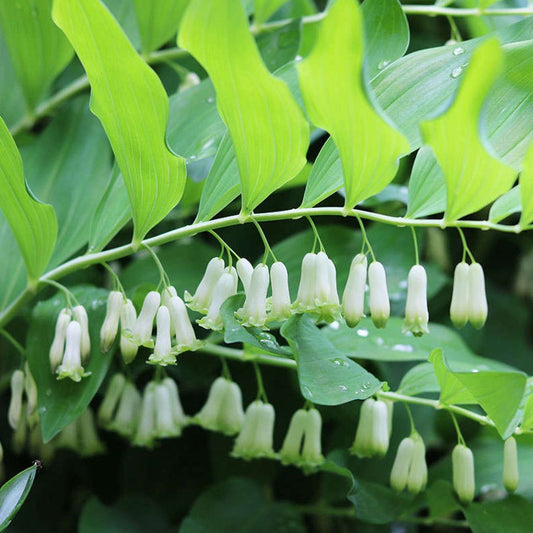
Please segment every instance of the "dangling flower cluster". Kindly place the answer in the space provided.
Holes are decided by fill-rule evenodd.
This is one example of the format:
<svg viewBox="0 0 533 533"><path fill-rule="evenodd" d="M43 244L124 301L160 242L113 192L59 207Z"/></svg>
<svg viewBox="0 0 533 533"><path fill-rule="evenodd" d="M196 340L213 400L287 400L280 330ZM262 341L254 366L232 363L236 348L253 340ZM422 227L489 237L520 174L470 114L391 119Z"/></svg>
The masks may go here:
<svg viewBox="0 0 533 533"><path fill-rule="evenodd" d="M381 400L375 400L370 398L362 402L359 420L353 445L349 451L361 458L377 456L382 457L387 453L392 427L393 402Z"/></svg>
<svg viewBox="0 0 533 533"><path fill-rule="evenodd" d="M427 304L427 276L424 267L420 265L414 265L411 269L408 275L408 282L406 306L404 323L402 329L403 333L411 332L414 336L420 336L424 333L429 333L428 326L429 315Z"/></svg>
<svg viewBox="0 0 533 533"><path fill-rule="evenodd" d="M87 363L91 349L91 345L88 324L88 317L85 308L81 305L77 305L73 308L63 308L60 312L57 319L54 338L49 352L49 356L52 372L57 373L57 379L69 378L77 382L91 373L85 372L83 365Z"/></svg>
<svg viewBox="0 0 533 533"><path fill-rule="evenodd" d="M425 458L425 448L424 443L420 435L415 432L410 436L402 440L398 448L396 457L391 471L390 480L390 484L394 491L400 492L407 488L409 493L416 494L424 490L427 482L427 466Z"/></svg>
<svg viewBox="0 0 533 533"><path fill-rule="evenodd" d="M486 296L484 274L482 266L478 263L467 264L464 260L456 266L454 274L453 290L450 308L450 317L455 327L460 328L464 327L468 321L475 329L481 329L485 323L488 312L488 308Z"/></svg>
<svg viewBox="0 0 533 533"><path fill-rule="evenodd" d="M92 410L89 406L79 417L63 429L54 440L55 447L59 449L68 449L78 454L83 457L88 457L101 454L105 452L105 447L98 435L96 427L95 418Z"/></svg>

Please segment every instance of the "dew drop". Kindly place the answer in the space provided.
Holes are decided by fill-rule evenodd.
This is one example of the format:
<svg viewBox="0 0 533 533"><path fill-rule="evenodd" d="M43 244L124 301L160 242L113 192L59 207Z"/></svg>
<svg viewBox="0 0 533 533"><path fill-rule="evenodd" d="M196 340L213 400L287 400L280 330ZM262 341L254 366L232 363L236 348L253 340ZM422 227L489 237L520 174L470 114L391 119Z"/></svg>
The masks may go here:
<svg viewBox="0 0 533 533"><path fill-rule="evenodd" d="M465 53L465 49L461 47L456 47L455 49L454 47L453 54L454 56L458 56L463 54Z"/></svg>
<svg viewBox="0 0 533 533"><path fill-rule="evenodd" d="M313 394L309 387L305 386L303 388L303 392L306 397L310 397L309 398L313 396Z"/></svg>
<svg viewBox="0 0 533 533"><path fill-rule="evenodd" d="M383 346L384 344L384 339L380 337L377 337L375 340L376 344L379 346Z"/></svg>
<svg viewBox="0 0 533 533"><path fill-rule="evenodd" d="M297 55L294 60L294 61L298 62L302 61L303 57L301 55Z"/></svg>
<svg viewBox="0 0 533 533"><path fill-rule="evenodd" d="M382 70L387 67L390 63L390 60L382 60L378 65L378 70Z"/></svg>
<svg viewBox="0 0 533 533"><path fill-rule="evenodd" d="M402 344L397 344L392 347L393 352L394 351L397 351L406 353L410 353L413 352L414 349L412 345Z"/></svg>
<svg viewBox="0 0 533 533"><path fill-rule="evenodd" d="M463 72L463 67L460 66L453 69L450 75L454 79L459 77Z"/></svg>
<svg viewBox="0 0 533 533"><path fill-rule="evenodd" d="M330 362L336 366L348 367L349 365L349 364L345 359L338 357L339 358L330 359Z"/></svg>
<svg viewBox="0 0 533 533"><path fill-rule="evenodd" d="M339 322L337 321L335 321L331 323L330 322L329 327L334 330L338 330L340 326Z"/></svg>
<svg viewBox="0 0 533 533"><path fill-rule="evenodd" d="M368 330L364 328L361 328L357 330L357 335L361 337L368 337L369 333L369 331Z"/></svg>
<svg viewBox="0 0 533 533"><path fill-rule="evenodd" d="M212 97L210 97L206 99L207 103L211 104L214 103L214 98Z"/></svg>
<svg viewBox="0 0 533 533"><path fill-rule="evenodd" d="M348 390L346 386L344 385L339 385L339 389L343 391L347 391Z"/></svg>

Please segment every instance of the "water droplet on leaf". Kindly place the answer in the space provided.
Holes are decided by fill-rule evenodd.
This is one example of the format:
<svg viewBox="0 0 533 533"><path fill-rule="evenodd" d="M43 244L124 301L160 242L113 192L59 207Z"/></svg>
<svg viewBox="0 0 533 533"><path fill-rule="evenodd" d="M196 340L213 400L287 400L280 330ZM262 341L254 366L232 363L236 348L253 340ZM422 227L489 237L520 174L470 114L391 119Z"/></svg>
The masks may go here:
<svg viewBox="0 0 533 533"><path fill-rule="evenodd" d="M463 72L463 67L460 66L453 69L450 75L454 79L459 77Z"/></svg>
<svg viewBox="0 0 533 533"><path fill-rule="evenodd" d="M461 54L465 53L465 49L461 47L455 47L453 51L453 55L456 56L463 55Z"/></svg>

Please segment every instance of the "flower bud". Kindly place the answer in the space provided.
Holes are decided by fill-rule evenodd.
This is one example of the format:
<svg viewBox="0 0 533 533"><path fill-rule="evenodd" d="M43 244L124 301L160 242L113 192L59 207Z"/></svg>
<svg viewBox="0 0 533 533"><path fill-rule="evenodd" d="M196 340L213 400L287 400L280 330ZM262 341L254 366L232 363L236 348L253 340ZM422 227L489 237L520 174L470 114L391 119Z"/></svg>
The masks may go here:
<svg viewBox="0 0 533 533"><path fill-rule="evenodd" d="M176 364L176 357L171 348L171 337L170 314L168 308L162 305L157 311L156 326L157 324L156 339L153 355L152 353L147 362L164 366L171 364Z"/></svg>
<svg viewBox="0 0 533 533"><path fill-rule="evenodd" d="M140 312L133 329L133 340L140 346L153 347L153 342L152 337L153 323L160 305L160 294L155 291L149 291L145 298Z"/></svg>
<svg viewBox="0 0 533 533"><path fill-rule="evenodd" d="M172 403L172 398L168 387L161 383L154 383L154 403L155 413L154 436L158 438L176 437L181 435L181 425L175 420Z"/></svg>
<svg viewBox="0 0 533 533"><path fill-rule="evenodd" d="M131 363L134 359L138 351L138 346L133 337L133 330L137 320L137 316L135 308L131 300L127 299L122 305L120 312L121 335L120 338L120 350L123 361L127 364Z"/></svg>
<svg viewBox="0 0 533 533"><path fill-rule="evenodd" d="M282 321L289 318L292 314L287 270L285 266L282 262L276 262L272 264L270 271L272 290L271 304L269 320L274 321Z"/></svg>
<svg viewBox="0 0 533 533"><path fill-rule="evenodd" d="M237 284L237 279L234 267L232 267L230 271L224 272L220 277L213 291L213 297L206 316L199 320L198 324L206 329L209 329L219 331L223 329L223 321L220 312L220 308L226 299L236 294Z"/></svg>
<svg viewBox="0 0 533 533"><path fill-rule="evenodd" d="M367 271L367 257L363 254L357 254L352 261L347 281L343 295L342 304L344 317L347 325L352 328L356 326L364 315L364 304L366 283Z"/></svg>
<svg viewBox="0 0 533 533"><path fill-rule="evenodd" d="M380 400L366 399L361 407L360 417L353 446L349 451L360 457L383 456L386 454L389 444L389 410L386 403Z"/></svg>
<svg viewBox="0 0 533 533"><path fill-rule="evenodd" d="M190 309L206 314L212 302L214 290L220 277L221 277L224 272L224 260L220 258L212 258L207 265L206 271L193 297L186 290L185 295L185 301L187 301Z"/></svg>
<svg viewBox="0 0 533 533"><path fill-rule="evenodd" d="M267 265L259 264L253 271L243 307L238 310L235 314L242 322L243 326L259 327L262 328L265 326L266 318L266 301L269 284L269 271Z"/></svg>
<svg viewBox="0 0 533 533"><path fill-rule="evenodd" d="M413 453L408 476L407 485L408 492L412 494L417 494L425 488L427 481L427 466L425 456L425 447L422 438L417 434L412 436L414 443Z"/></svg>
<svg viewBox="0 0 533 533"><path fill-rule="evenodd" d="M167 377L161 381L163 386L167 388L170 396L170 408L175 425L176 424L181 428L188 424L188 417L184 413L179 396L178 388L176 383L172 378Z"/></svg>
<svg viewBox="0 0 533 533"><path fill-rule="evenodd" d="M373 413L373 408L375 403L374 399L370 398L362 402L354 442L349 452L362 458L372 456L371 445L371 433Z"/></svg>
<svg viewBox="0 0 533 533"><path fill-rule="evenodd" d="M314 468L324 462L324 458L321 451L321 435L322 421L320 413L317 409L311 408L307 414L307 420L302 451L302 463L305 468L305 466Z"/></svg>
<svg viewBox="0 0 533 533"><path fill-rule="evenodd" d="M473 327L477 329L481 329L485 323L488 312L488 308L485 290L484 272L482 266L478 263L474 263L470 265L469 274L469 308L468 313L470 322Z"/></svg>
<svg viewBox="0 0 533 533"><path fill-rule="evenodd" d="M126 383L126 379L122 373L116 373L110 380L105 394L98 410L97 416L99 424L106 428L110 424L117 407Z"/></svg>
<svg viewBox="0 0 533 533"><path fill-rule="evenodd" d="M294 304L298 312L304 312L315 307L315 292L317 268L317 255L313 253L307 253L302 260L300 282L298 290L297 298Z"/></svg>
<svg viewBox="0 0 533 533"><path fill-rule="evenodd" d="M465 504L469 503L473 500L475 493L474 461L472 452L469 448L462 444L457 444L453 450L452 455L453 485L455 491L461 503Z"/></svg>
<svg viewBox="0 0 533 533"><path fill-rule="evenodd" d="M408 282L405 318L402 329L402 333L412 332L414 336L420 336L424 333L429 333L428 326L429 315L427 304L427 276L424 267L420 265L414 265L410 270L408 277Z"/></svg>
<svg viewBox="0 0 533 533"><path fill-rule="evenodd" d="M517 453L517 445L514 437L509 437L504 444L503 480L503 484L507 492L511 493L515 492L518 486L519 480L518 460Z"/></svg>
<svg viewBox="0 0 533 533"><path fill-rule="evenodd" d="M108 296L107 302L106 313L100 332L101 351L106 354L111 347L117 335L120 313L124 298L121 292L117 291L111 291Z"/></svg>
<svg viewBox="0 0 533 533"><path fill-rule="evenodd" d="M236 439L232 453L233 457L239 457L248 460L254 458L268 457L272 458L276 456L273 449L273 435L275 416L273 405L256 400L247 408L243 424L241 431Z"/></svg>
<svg viewBox="0 0 533 533"><path fill-rule="evenodd" d="M155 383L150 382L145 387L143 396L139 421L133 442L134 446L148 447L152 447L154 443L155 437L154 433L156 420L155 408L156 404L155 391Z"/></svg>
<svg viewBox="0 0 533 533"><path fill-rule="evenodd" d="M127 438L133 438L136 432L139 422L140 412L142 404L142 399L140 394L133 383L127 382L123 389L115 416L106 428L113 431Z"/></svg>
<svg viewBox="0 0 533 533"><path fill-rule="evenodd" d="M390 476L390 484L392 489L398 492L402 491L406 488L409 476L409 473L413 457L414 446L414 442L411 437L407 437L400 442Z"/></svg>
<svg viewBox="0 0 533 533"><path fill-rule="evenodd" d="M390 307L385 270L382 264L373 260L368 269L368 278L370 302L370 313L373 323L378 328L384 328L389 317L390 313Z"/></svg>
<svg viewBox="0 0 533 533"><path fill-rule="evenodd" d="M299 409L294 414L291 419L288 430L279 453L282 464L299 464L300 458L300 453L302 442L306 428L308 416L308 412L304 409Z"/></svg>
<svg viewBox="0 0 533 533"><path fill-rule="evenodd" d="M239 277L242 283L244 290L247 295L249 287L254 269L251 263L245 258L240 258L236 264L236 269Z"/></svg>
<svg viewBox="0 0 533 533"><path fill-rule="evenodd" d="M95 423L93 411L90 407L87 407L80 416L77 421L77 425L79 444L78 453L83 457L88 457L98 455L105 452L105 447L98 435Z"/></svg>
<svg viewBox="0 0 533 533"><path fill-rule="evenodd" d="M37 411L38 403L38 392L36 383L32 375L27 362L26 361L24 368L24 388L27 400L27 406L26 408L28 423L31 429L39 422L39 416Z"/></svg>
<svg viewBox="0 0 533 533"><path fill-rule="evenodd" d="M22 412L22 406L24 386L24 372L21 370L15 370L11 377L11 397L8 412L8 420L10 425L13 430L17 429Z"/></svg>
<svg viewBox="0 0 533 533"><path fill-rule="evenodd" d="M90 354L91 348L91 344L88 323L88 317L87 313L85 309L82 305L78 305L73 308L73 319L79 323L81 328L81 334L80 349L81 353L82 363L86 363Z"/></svg>
<svg viewBox="0 0 533 533"><path fill-rule="evenodd" d="M198 349L202 343L197 339L192 325L185 305L183 301L178 295L169 300L169 309L177 346L176 347L178 353L189 350L194 351Z"/></svg>
<svg viewBox="0 0 533 533"><path fill-rule="evenodd" d="M81 328L79 323L75 321L71 321L68 325L66 335L65 351L61 365L57 368L57 379L69 378L76 382L82 381L80 380L89 374L84 372L84 369L81 363Z"/></svg>
<svg viewBox="0 0 533 533"><path fill-rule="evenodd" d="M67 328L71 320L71 310L64 308L60 312L56 324L54 338L50 349L49 356L52 373L53 371L54 373L61 362L63 357L66 335Z"/></svg>
<svg viewBox="0 0 533 533"><path fill-rule="evenodd" d="M470 298L469 275L470 267L466 262L461 262L455 267L452 296L450 307L450 318L455 327L460 329L465 326L468 321L469 315L469 302Z"/></svg>

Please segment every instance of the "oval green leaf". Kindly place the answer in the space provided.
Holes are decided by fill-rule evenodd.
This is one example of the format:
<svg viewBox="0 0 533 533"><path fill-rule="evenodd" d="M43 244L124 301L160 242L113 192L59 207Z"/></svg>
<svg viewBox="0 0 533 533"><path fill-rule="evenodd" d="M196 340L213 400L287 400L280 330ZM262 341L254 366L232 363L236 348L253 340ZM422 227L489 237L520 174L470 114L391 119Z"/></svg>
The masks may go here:
<svg viewBox="0 0 533 533"><path fill-rule="evenodd" d="M0 489L0 531L5 530L18 512L25 501L33 484L38 467L37 462L35 464L19 473L4 484Z"/></svg>

